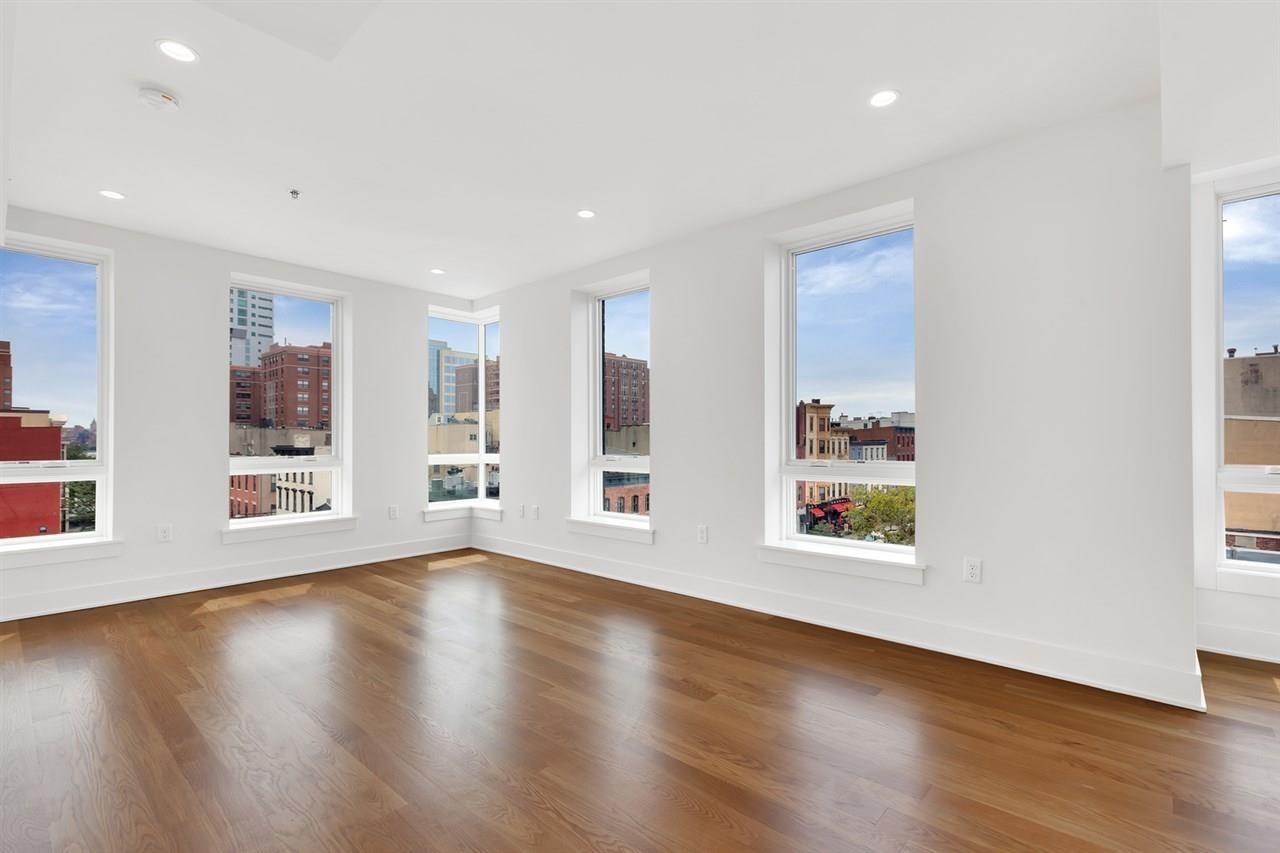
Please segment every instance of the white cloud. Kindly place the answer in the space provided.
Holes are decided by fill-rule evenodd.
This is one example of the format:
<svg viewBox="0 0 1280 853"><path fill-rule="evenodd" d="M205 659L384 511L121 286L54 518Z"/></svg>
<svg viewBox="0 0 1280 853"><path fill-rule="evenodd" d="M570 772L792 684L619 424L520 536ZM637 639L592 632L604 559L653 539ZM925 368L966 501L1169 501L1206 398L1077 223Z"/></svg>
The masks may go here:
<svg viewBox="0 0 1280 853"><path fill-rule="evenodd" d="M1228 204L1224 207L1223 224L1223 259L1229 263L1280 263L1280 194Z"/></svg>
<svg viewBox="0 0 1280 853"><path fill-rule="evenodd" d="M911 285L913 276L913 254L910 246L893 246L871 251L861 255L833 260L822 265L802 268L797 271L797 290L802 295L822 295L864 293L880 286Z"/></svg>

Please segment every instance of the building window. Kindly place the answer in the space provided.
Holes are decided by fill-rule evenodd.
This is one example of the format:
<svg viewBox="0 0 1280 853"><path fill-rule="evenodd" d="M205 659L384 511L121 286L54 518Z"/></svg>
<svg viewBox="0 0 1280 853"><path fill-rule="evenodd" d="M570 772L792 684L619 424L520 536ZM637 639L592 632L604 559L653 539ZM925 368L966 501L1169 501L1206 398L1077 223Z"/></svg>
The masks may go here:
<svg viewBox="0 0 1280 853"><path fill-rule="evenodd" d="M56 247L15 237L0 252L0 551L70 541L110 538L108 432L108 365L109 252L61 243Z"/></svg>
<svg viewBox="0 0 1280 853"><path fill-rule="evenodd" d="M897 221L841 241L794 246L787 251L788 289L786 326L791 369L784 373L784 407L791 412L781 470L781 534L785 539L828 542L910 553L915 545L915 443L913 231L907 221Z"/></svg>
<svg viewBox="0 0 1280 853"><path fill-rule="evenodd" d="M648 516L650 502L650 291L646 288L600 297L595 302L593 361L597 374L594 405L594 447L590 467L591 487L604 498L590 503L594 506L603 506L607 515L611 500L616 513L625 513L628 497L634 513ZM639 511L642 497L645 509Z"/></svg>
<svg viewBox="0 0 1280 853"><path fill-rule="evenodd" d="M231 420L229 452L232 524L242 524L257 520L293 520L299 516L326 513L349 515L351 510L346 484L350 482L343 452L344 423L333 423L327 408L318 412L310 408L306 362L340 353L344 301L341 295L304 287L245 278L235 280L233 293L242 289L256 306L270 309L270 317L250 330L232 318L230 364L235 399ZM334 400L343 392L341 376L334 383ZM297 484L297 488L277 489L278 483Z"/></svg>
<svg viewBox="0 0 1280 853"><path fill-rule="evenodd" d="M1221 203L1221 261L1220 398L1217 496L1221 512L1219 559L1236 561L1254 570L1280 570L1280 483L1275 473L1280 465L1280 312L1276 309L1280 283L1280 191L1267 194L1247 194L1225 197Z"/></svg>
<svg viewBox="0 0 1280 853"><path fill-rule="evenodd" d="M500 325L496 309L474 314L433 307L428 319L428 504L466 500L497 500L500 496Z"/></svg>

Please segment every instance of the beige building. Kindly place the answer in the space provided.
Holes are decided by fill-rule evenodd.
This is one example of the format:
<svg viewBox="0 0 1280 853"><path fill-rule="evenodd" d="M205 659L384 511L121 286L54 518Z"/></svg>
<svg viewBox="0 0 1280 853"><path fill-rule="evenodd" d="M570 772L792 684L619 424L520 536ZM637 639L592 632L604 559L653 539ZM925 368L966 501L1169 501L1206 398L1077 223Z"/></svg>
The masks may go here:
<svg viewBox="0 0 1280 853"><path fill-rule="evenodd" d="M823 403L817 398L807 401L797 403L796 416L796 459L836 459L845 460L849 458L849 431L844 428L832 428L831 414L834 404ZM810 505L837 498L848 497L851 488L850 484L812 481L803 481L799 483L797 499L800 504Z"/></svg>
<svg viewBox="0 0 1280 853"><path fill-rule="evenodd" d="M1223 451L1225 464L1254 465L1280 465L1280 346L1271 352L1239 357L1231 349L1223 362L1223 398L1224 414ZM1258 493L1230 492L1225 495L1224 508L1225 526L1232 545L1248 548L1259 547L1255 537L1232 532L1280 533L1280 496Z"/></svg>

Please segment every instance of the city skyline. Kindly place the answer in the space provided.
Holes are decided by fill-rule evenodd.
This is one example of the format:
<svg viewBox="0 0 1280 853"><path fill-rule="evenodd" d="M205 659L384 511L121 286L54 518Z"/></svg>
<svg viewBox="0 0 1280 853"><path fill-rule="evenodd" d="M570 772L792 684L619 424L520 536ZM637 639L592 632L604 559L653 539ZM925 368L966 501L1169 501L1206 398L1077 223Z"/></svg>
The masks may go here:
<svg viewBox="0 0 1280 853"><path fill-rule="evenodd" d="M795 351L796 396L798 400L820 399L835 406L832 417L878 415L915 410L915 374L913 258L913 231L908 229L849 243L845 243L798 254L795 258L796 320Z"/></svg>

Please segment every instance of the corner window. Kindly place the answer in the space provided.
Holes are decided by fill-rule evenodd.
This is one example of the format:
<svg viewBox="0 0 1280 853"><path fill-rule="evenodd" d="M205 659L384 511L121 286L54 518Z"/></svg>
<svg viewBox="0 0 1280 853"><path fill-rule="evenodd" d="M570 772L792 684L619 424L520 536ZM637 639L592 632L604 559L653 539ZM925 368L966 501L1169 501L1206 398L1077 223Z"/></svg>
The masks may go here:
<svg viewBox="0 0 1280 853"><path fill-rule="evenodd" d="M462 501L497 500L500 496L500 375L501 329L496 312L466 314L434 308L428 318L428 505Z"/></svg>
<svg viewBox="0 0 1280 853"><path fill-rule="evenodd" d="M650 504L649 450L650 442L650 301L648 288L603 297L596 300L593 348L597 380L594 404L594 449L590 465L591 488L599 497L589 505L603 507L604 515L648 516Z"/></svg>
<svg viewBox="0 0 1280 853"><path fill-rule="evenodd" d="M342 447L341 423L330 417L330 407L310 406L309 366L319 360L329 361L340 349L342 297L298 286L247 279L233 281L229 296L232 306L247 300L257 325L250 326L235 310L229 314L229 370L231 387L228 513L232 526L293 519L318 514L350 514L345 491L349 482ZM332 378L334 401L344 390L341 375Z"/></svg>
<svg viewBox="0 0 1280 853"><path fill-rule="evenodd" d="M913 230L906 223L853 239L794 247L789 252L789 299L790 369L784 406L790 411L788 449L782 466L784 538L911 552L915 544L915 432Z"/></svg>
<svg viewBox="0 0 1280 853"><path fill-rule="evenodd" d="M1225 198L1221 205L1221 297L1220 448L1217 483L1222 522L1221 556L1229 561L1240 561L1256 569L1280 570L1280 192L1268 194Z"/></svg>
<svg viewBox="0 0 1280 853"><path fill-rule="evenodd" d="M107 353L108 253L86 248L12 240L9 248L0 249L0 549L109 538L108 472Z"/></svg>

